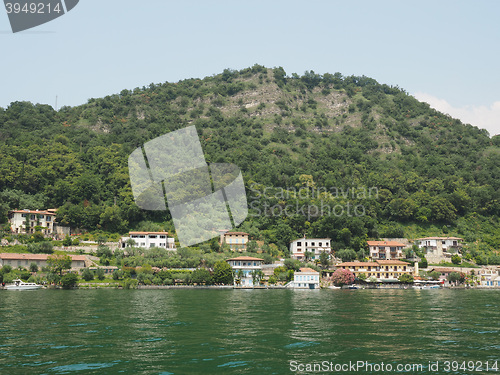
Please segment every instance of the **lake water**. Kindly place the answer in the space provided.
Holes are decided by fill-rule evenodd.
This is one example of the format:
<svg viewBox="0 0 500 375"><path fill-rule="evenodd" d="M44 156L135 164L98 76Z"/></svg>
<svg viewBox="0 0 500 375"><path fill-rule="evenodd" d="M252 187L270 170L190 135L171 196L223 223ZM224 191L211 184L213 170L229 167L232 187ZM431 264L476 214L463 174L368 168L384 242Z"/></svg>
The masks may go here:
<svg viewBox="0 0 500 375"><path fill-rule="evenodd" d="M68 290L0 291L0 374L260 374L292 374L302 369L305 373L370 374L393 373L424 374L499 374L500 360L500 290L260 290L114 290ZM397 371L396 366L423 365L410 371ZM375 367L345 368L359 361ZM463 367L463 361L476 363L472 371Z"/></svg>

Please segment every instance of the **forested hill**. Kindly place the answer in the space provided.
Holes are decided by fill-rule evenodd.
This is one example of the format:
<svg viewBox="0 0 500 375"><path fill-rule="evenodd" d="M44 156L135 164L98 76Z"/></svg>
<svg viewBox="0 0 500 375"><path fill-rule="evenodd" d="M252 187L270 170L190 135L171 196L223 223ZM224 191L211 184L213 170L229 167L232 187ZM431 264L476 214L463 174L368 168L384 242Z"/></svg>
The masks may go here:
<svg viewBox="0 0 500 375"><path fill-rule="evenodd" d="M0 111L0 203L2 220L7 209L59 207L59 221L74 227L119 232L152 225L144 221L153 221L172 231L168 213L142 211L133 202L127 167L127 156L144 142L171 131L195 124L208 162L232 162L243 171L251 212L242 229L261 239L285 248L290 240L303 235L331 237L335 248L360 249L367 238L412 236L449 233L464 237L472 248L491 255L500 247L500 136L490 138L487 132L435 111L397 87L388 86L366 77L344 77L340 73L319 75L311 71L301 75L287 75L282 68L270 69L257 65L240 71L227 70L214 76L171 83L156 84L89 101L79 107L63 107L57 112L51 106L17 102ZM317 215L299 210L279 212L288 205L330 208L330 214ZM339 214L347 205L358 206L357 215Z"/></svg>

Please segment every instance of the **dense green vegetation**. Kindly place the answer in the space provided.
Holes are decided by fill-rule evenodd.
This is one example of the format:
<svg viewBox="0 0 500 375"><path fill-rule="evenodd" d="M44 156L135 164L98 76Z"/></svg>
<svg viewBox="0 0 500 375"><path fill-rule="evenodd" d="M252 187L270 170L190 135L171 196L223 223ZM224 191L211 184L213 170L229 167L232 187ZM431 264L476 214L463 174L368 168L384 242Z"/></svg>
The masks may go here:
<svg viewBox="0 0 500 375"><path fill-rule="evenodd" d="M143 211L135 205L130 187L127 165L128 154L150 139L191 124L196 125L208 162L230 162L239 166L244 174L251 216L240 227L255 239L277 245L278 251L285 251L290 241L304 235L332 238L333 249L361 258L366 255L365 241L369 238L439 235L456 235L466 239L465 255L482 263L497 263L500 244L500 136L490 138L487 132L435 111L397 87L380 84L371 78L309 72L288 76L282 68L269 69L257 65L240 71L226 69L223 73L202 79L189 79L175 83L156 84L89 101L78 107L64 107L57 111L46 105L16 102L0 112L0 220L6 221L6 210L17 208L39 209L59 206L58 219L62 224L92 231L120 232L154 226L174 232L169 212ZM210 251L221 250L210 245Z"/></svg>

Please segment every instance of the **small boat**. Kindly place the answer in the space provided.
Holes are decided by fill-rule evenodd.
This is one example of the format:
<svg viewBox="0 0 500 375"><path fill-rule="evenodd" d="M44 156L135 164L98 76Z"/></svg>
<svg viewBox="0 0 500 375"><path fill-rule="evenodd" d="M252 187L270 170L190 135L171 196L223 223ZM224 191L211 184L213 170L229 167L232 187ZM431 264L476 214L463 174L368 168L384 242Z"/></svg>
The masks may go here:
<svg viewBox="0 0 500 375"><path fill-rule="evenodd" d="M332 285L327 287L330 289L341 289L341 287Z"/></svg>
<svg viewBox="0 0 500 375"><path fill-rule="evenodd" d="M33 290L42 288L42 285L39 285L35 283L26 283L19 279L13 280L13 284L8 285L4 287L7 290Z"/></svg>

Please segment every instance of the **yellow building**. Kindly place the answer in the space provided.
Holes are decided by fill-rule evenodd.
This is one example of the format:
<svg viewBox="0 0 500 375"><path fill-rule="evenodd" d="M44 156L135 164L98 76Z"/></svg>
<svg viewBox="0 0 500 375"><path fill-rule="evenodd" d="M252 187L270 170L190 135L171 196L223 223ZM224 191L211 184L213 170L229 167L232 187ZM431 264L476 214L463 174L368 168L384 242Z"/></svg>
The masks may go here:
<svg viewBox="0 0 500 375"><path fill-rule="evenodd" d="M399 260L378 260L373 262L361 262L357 261L353 262L346 262L335 265L337 268L348 269L357 277L361 274L365 274L367 278L374 277L381 281L398 279L401 275L406 274L415 275L415 268L407 263Z"/></svg>
<svg viewBox="0 0 500 375"><path fill-rule="evenodd" d="M221 235L220 241L221 245L225 243L228 244L231 251L245 251L248 242L248 238L249 234L244 232L226 232Z"/></svg>

